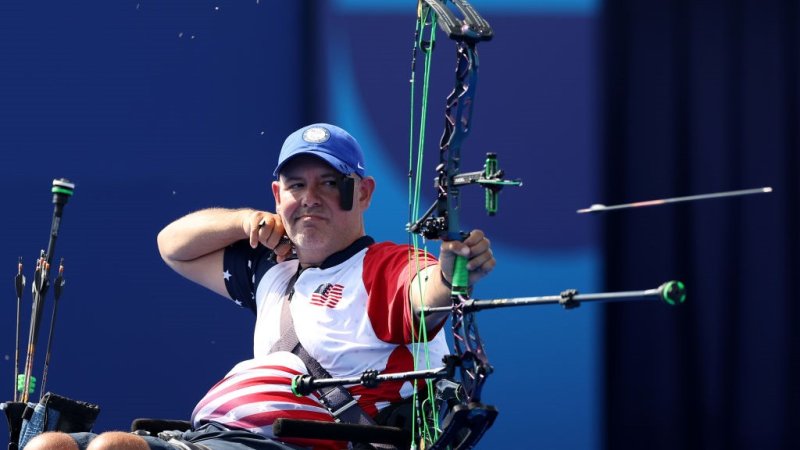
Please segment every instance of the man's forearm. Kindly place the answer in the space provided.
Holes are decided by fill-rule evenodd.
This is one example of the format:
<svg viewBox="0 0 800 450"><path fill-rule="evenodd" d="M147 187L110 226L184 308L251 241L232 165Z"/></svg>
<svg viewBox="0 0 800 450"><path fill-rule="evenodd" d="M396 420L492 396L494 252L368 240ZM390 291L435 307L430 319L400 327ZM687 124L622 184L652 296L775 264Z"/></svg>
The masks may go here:
<svg viewBox="0 0 800 450"><path fill-rule="evenodd" d="M165 260L182 261L190 261L221 249L237 241L248 237L243 227L243 221L254 211L250 209L234 209L210 208L191 213L169 224L159 233L157 240L160 253Z"/></svg>
<svg viewBox="0 0 800 450"><path fill-rule="evenodd" d="M442 281L442 278L440 266L436 265L426 269L426 273L417 274L423 278L413 281L411 292L412 313L417 325L423 308L450 306L451 304L450 288ZM449 312L442 312L438 313L425 313L426 325L429 329L438 325L448 316ZM422 283L423 287L422 291L423 295L419 296L418 282Z"/></svg>

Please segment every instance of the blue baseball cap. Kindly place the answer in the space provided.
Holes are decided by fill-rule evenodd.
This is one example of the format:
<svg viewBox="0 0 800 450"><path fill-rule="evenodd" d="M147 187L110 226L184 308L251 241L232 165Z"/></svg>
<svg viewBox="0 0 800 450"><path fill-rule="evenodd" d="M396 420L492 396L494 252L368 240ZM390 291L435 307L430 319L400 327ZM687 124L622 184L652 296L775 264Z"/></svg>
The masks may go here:
<svg viewBox="0 0 800 450"><path fill-rule="evenodd" d="M363 154L359 144L348 132L336 126L324 123L316 123L297 130L287 137L281 149L277 165L272 175L278 176L281 169L288 161L296 156L304 154L312 155L322 159L344 175L356 174L363 178L366 174Z"/></svg>

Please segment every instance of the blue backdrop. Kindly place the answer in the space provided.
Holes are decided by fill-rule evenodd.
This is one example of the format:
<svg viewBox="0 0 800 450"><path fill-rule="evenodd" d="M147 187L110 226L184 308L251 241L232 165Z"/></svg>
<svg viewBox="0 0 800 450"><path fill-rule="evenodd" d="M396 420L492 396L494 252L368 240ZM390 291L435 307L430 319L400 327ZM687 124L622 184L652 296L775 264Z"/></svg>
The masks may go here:
<svg viewBox="0 0 800 450"><path fill-rule="evenodd" d="M415 9L406 2L228 2L220 1L24 2L13 0L0 3L0 183L7 194L0 249L9 282L0 314L0 400L12 396L15 301L11 281L20 255L30 279L38 251L46 246L52 211L49 192L51 179L66 176L77 183L75 197L67 205L55 256L65 258L66 287L61 301L47 390L102 405L96 430L126 429L133 417L187 418L197 400L234 364L251 354L252 316L176 275L159 260L154 237L166 223L190 211L209 206L273 208L268 188L279 145L288 133L309 121L328 120L351 130L367 152L368 169L378 180L378 190L367 220L368 231L378 239L406 240L409 69ZM597 111L596 6L593 2L474 1L496 30L496 39L479 47L482 65L472 133L464 149L464 169L479 170L486 151L496 151L509 176L524 178L524 188L503 192L499 217L486 220L478 190L465 196L466 228L483 227L493 240L500 265L476 291L478 298L553 294L565 289L600 290L599 237L593 223L573 213L597 200ZM483 398L499 408L502 414L481 448L596 448L600 445L602 364L598 356L602 331L595 306L566 313L555 307L486 312L478 319L495 370ZM452 87L454 47L440 35L432 80L428 153L434 156L442 122L444 98ZM40 374L47 328L40 336L35 374ZM25 293L22 317L29 315L31 294ZM433 159L425 169L433 176Z"/></svg>

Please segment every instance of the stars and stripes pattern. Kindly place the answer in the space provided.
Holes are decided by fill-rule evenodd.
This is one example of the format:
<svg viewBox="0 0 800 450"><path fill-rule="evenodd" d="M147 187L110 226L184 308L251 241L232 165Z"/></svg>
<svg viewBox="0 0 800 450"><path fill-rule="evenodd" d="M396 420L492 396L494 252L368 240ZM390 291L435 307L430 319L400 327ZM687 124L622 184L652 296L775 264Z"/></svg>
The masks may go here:
<svg viewBox="0 0 800 450"><path fill-rule="evenodd" d="M342 298L342 294L344 289L344 286L340 284L325 284L318 287L312 294L309 303L316 306L325 306L331 308L335 308L338 303Z"/></svg>
<svg viewBox="0 0 800 450"><path fill-rule="evenodd" d="M240 363L229 372L224 379L211 388L204 398L198 403L191 416L195 427L212 421L233 429L243 429L273 438L272 424L278 418L304 419L332 422L333 418L315 396L296 397L291 391L291 382L293 377L305 373L302 363L295 355L287 352L277 352L262 358L254 359ZM292 439L281 439L289 443L321 450L326 450L346 448L346 443L331 441Z"/></svg>

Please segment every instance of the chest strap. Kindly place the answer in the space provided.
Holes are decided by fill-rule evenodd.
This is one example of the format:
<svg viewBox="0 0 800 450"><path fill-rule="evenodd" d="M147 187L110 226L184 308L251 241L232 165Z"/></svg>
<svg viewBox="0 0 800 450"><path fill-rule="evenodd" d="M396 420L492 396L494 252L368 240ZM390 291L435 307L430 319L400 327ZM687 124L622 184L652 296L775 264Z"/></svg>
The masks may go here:
<svg viewBox="0 0 800 450"><path fill-rule="evenodd" d="M289 282L282 301L280 323L280 337L270 350L270 353L281 351L288 351L298 356L307 368L309 374L316 378L331 378L330 373L314 358L310 355L300 342L296 333L290 308L290 304L294 291L294 286L303 269L299 268ZM320 388L317 392L321 401L337 421L354 424L374 425L375 421L361 408L347 389L342 386Z"/></svg>

